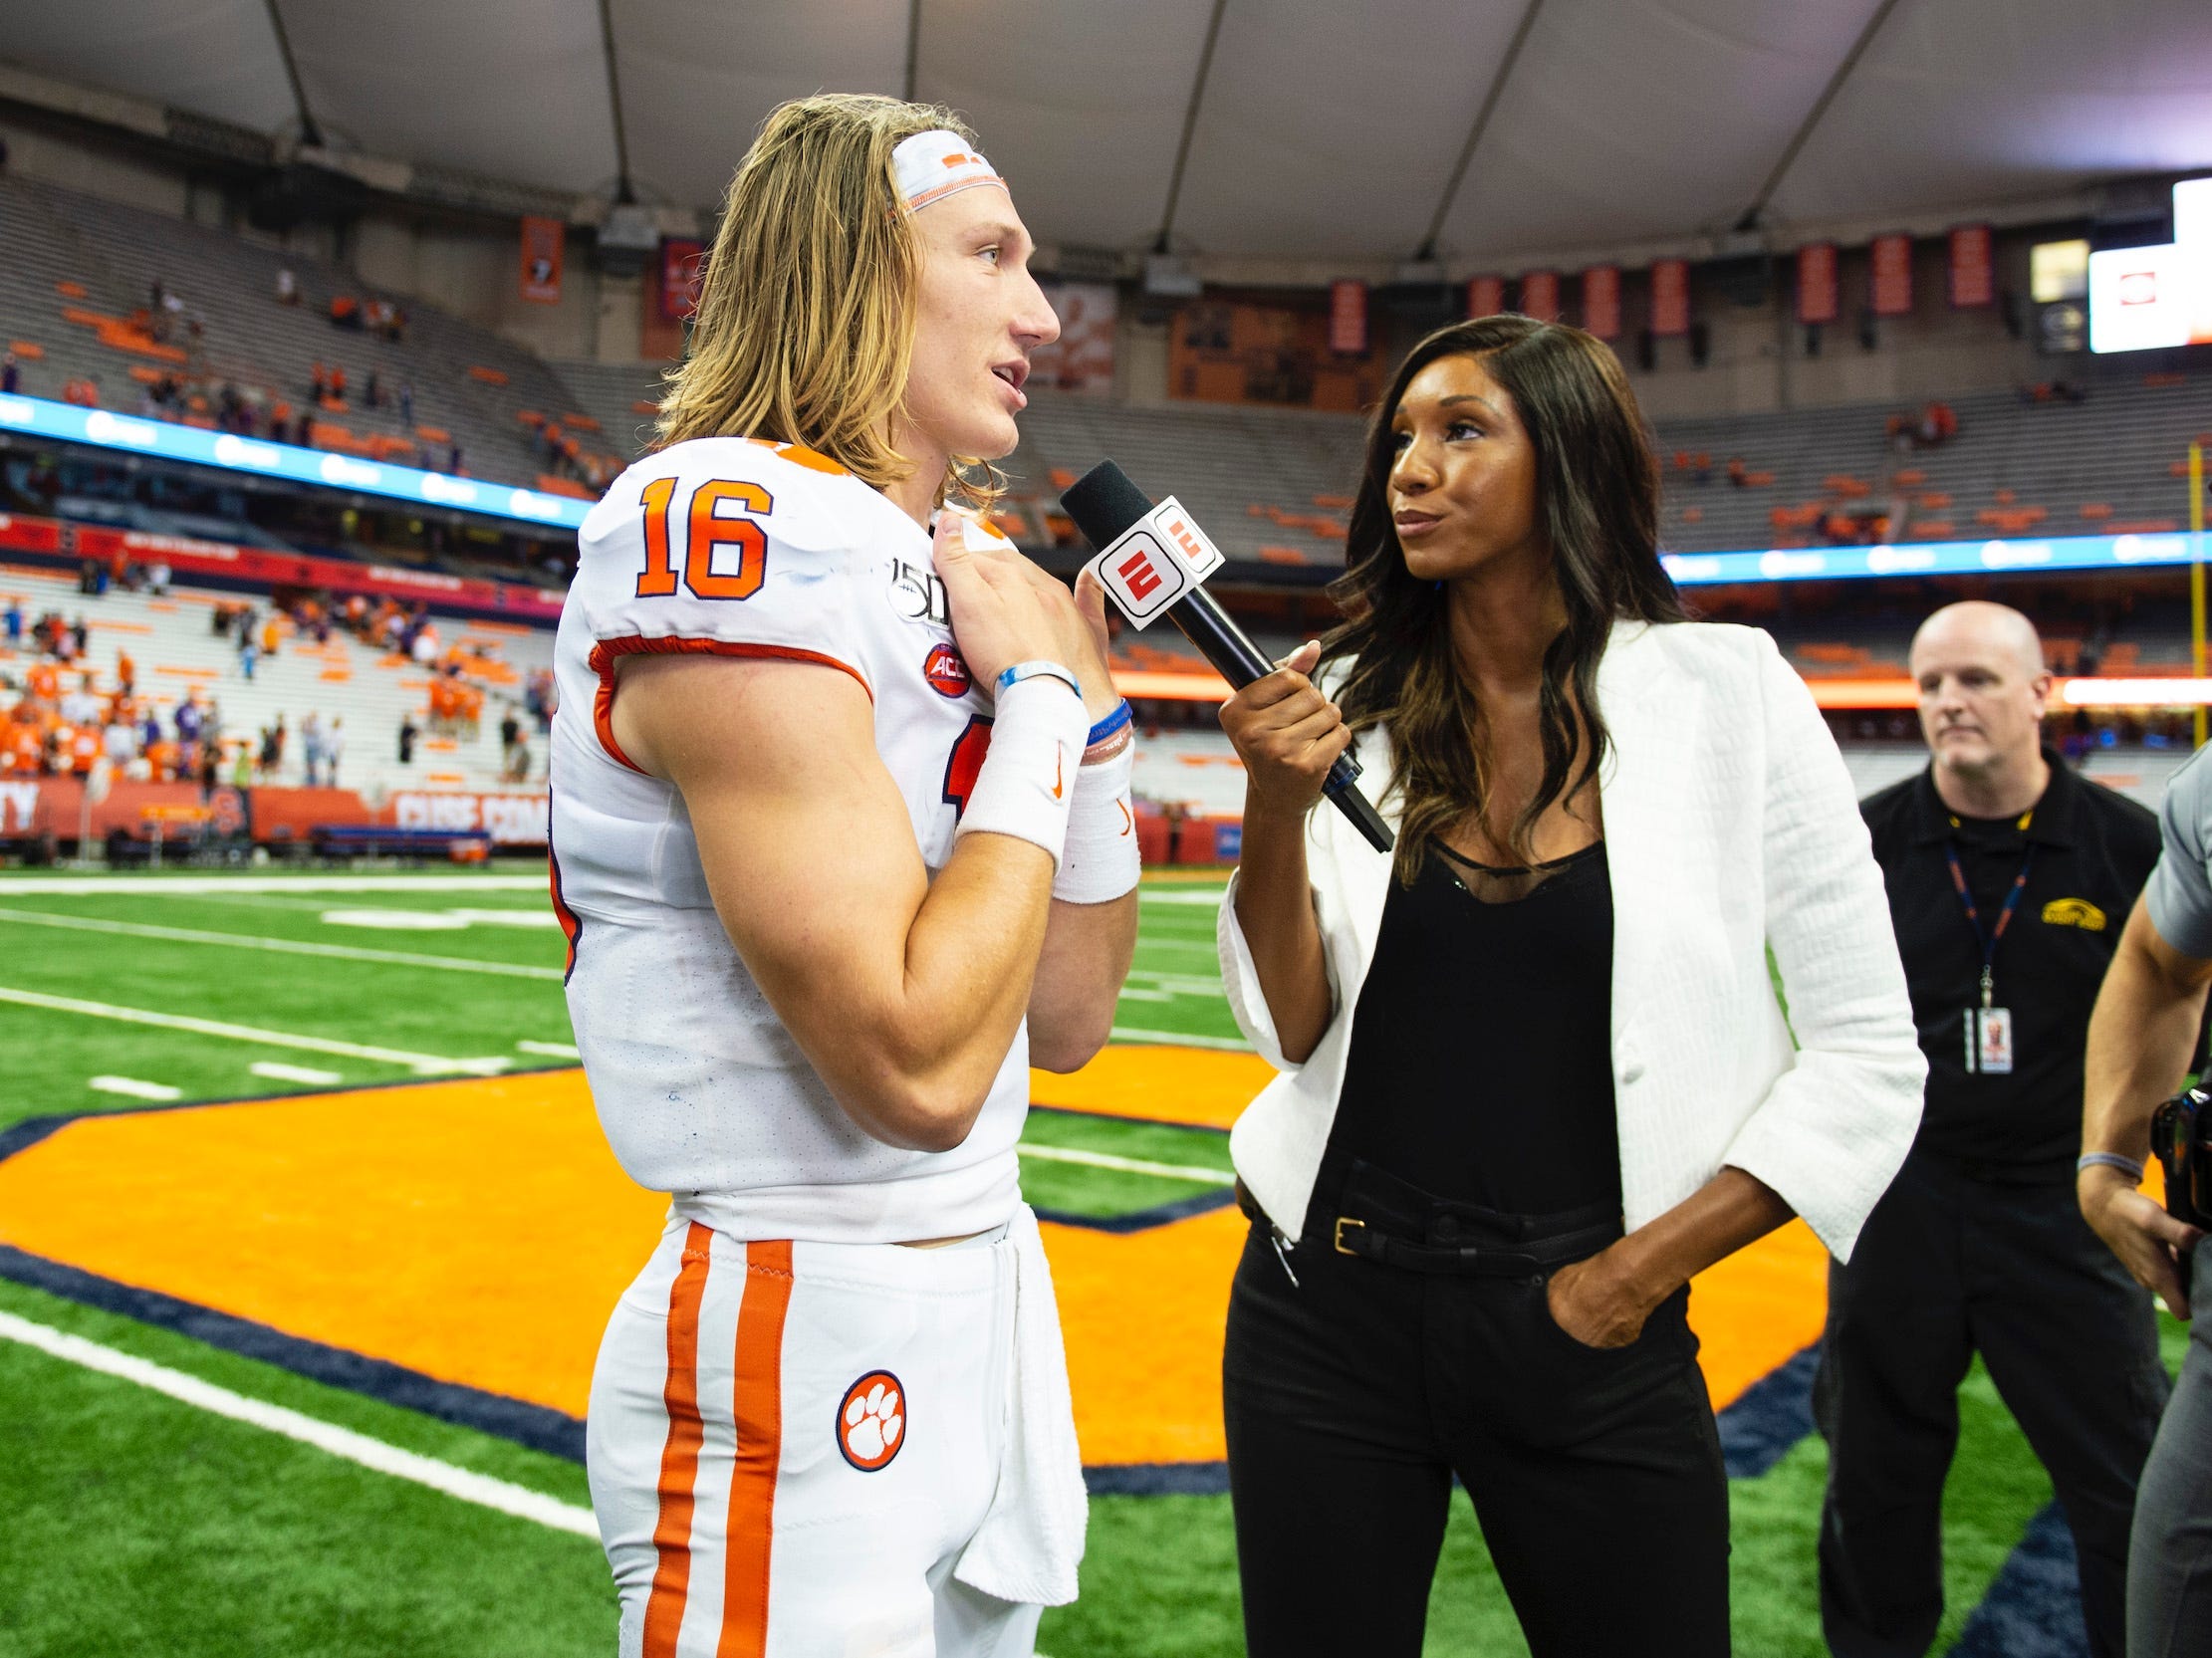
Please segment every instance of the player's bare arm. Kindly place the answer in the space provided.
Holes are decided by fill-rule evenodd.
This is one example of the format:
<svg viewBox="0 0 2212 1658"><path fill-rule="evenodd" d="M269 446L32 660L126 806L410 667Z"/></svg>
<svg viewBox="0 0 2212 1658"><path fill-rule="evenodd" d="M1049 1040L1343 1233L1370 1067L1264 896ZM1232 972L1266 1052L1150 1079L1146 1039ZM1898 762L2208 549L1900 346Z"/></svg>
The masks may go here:
<svg viewBox="0 0 2212 1658"><path fill-rule="evenodd" d="M1053 900L1028 1010L1032 1065L1048 1071L1067 1072L1082 1068L1109 1040L1117 1000L1133 958L1139 915L1137 893L1133 890L1099 904ZM1097 719L1119 705L1106 665L1107 638L1103 591L1088 571L1078 580L1076 599L1091 649L1074 665L1082 681L1087 711Z"/></svg>
<svg viewBox="0 0 2212 1658"><path fill-rule="evenodd" d="M811 664L724 658L639 658L625 664L614 717L620 744L640 767L675 784L685 800L718 915L778 1016L842 1105L870 1136L907 1148L943 1151L963 1141L1022 1020L1044 935L1053 859L1043 848L1007 834L964 835L936 882L929 881L900 798L874 747L871 703L850 674Z"/></svg>
<svg viewBox="0 0 2212 1658"><path fill-rule="evenodd" d="M2127 920L2092 1013L2087 1039L2083 1150L2114 1152L2139 1161L2148 1153L2150 1116L2158 1102L2178 1089L2186 1070L2212 979L2212 961L2185 956L2159 935L2141 898ZM2175 1256L2194 1247L2199 1233L2173 1218L2112 1167L2093 1164L2078 1173L2078 1196L2085 1217L2140 1285L2161 1297L2178 1317L2189 1317L2189 1298L2183 1294Z"/></svg>

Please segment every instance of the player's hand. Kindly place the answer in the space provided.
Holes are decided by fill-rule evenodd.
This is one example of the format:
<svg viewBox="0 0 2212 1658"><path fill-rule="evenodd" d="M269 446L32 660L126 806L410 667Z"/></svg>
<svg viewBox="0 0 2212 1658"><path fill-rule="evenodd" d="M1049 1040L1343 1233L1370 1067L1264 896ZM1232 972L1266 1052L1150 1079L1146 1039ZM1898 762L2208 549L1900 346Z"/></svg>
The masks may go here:
<svg viewBox="0 0 2212 1658"><path fill-rule="evenodd" d="M2084 1217L2138 1284L2160 1298L2175 1316L2187 1320L2191 1314L2190 1298L2184 1293L2177 1258L2186 1257L2205 1234L2167 1214L2163 1208L2131 1185L2121 1171L2094 1164L2078 1175L2078 1199Z"/></svg>
<svg viewBox="0 0 2212 1658"><path fill-rule="evenodd" d="M1011 546L974 550L968 547L960 516L949 509L938 516L933 549L934 566L946 588L954 639L975 680L989 686L1008 665L1031 660L1053 661L1081 677L1081 664L1094 648L1089 629L1070 592Z"/></svg>
<svg viewBox="0 0 2212 1658"><path fill-rule="evenodd" d="M1248 808L1289 816L1303 816L1319 799L1330 768L1351 743L1352 736L1337 705L1322 695L1308 676L1320 657L1318 641L1303 643L1277 670L1249 684L1220 707L1219 719L1247 770Z"/></svg>
<svg viewBox="0 0 2212 1658"><path fill-rule="evenodd" d="M1080 661L1069 662L1081 680L1087 709L1095 723L1112 711L1122 699L1113 684L1109 666L1109 636L1105 608L1106 596L1103 586L1087 566L1079 576L1073 592L1077 609L1084 623L1088 648Z"/></svg>

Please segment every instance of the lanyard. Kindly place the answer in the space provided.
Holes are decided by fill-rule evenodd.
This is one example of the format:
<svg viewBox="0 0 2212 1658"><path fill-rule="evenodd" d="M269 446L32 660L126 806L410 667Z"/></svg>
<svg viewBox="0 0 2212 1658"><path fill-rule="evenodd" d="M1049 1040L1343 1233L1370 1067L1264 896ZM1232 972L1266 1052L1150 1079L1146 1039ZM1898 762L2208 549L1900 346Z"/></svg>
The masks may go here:
<svg viewBox="0 0 2212 1658"><path fill-rule="evenodd" d="M1997 945L2012 918L2029 876L2036 848L2032 842L1999 912L1993 930L1984 931L1978 910L1967 883L1955 841L1946 840L1945 852L1953 884L1983 952L1980 988L1983 1009L1990 1010L1993 1000L1993 961Z"/></svg>

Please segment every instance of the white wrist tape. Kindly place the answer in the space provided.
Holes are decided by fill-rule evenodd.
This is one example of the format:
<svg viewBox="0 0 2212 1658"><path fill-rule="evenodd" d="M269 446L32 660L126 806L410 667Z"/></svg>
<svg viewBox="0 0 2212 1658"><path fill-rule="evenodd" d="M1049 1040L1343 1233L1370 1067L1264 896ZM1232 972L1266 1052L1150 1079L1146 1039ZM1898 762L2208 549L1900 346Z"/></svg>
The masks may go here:
<svg viewBox="0 0 2212 1658"><path fill-rule="evenodd" d="M988 748L956 829L956 836L980 830L1011 835L1044 847L1060 864L1090 723L1082 698L1066 682L1047 674L1017 681L998 698Z"/></svg>
<svg viewBox="0 0 2212 1658"><path fill-rule="evenodd" d="M1053 898L1077 904L1094 904L1115 900L1137 887L1141 870L1131 798L1134 746L1125 746L1110 759L1082 768L1066 832L1065 848L1052 889Z"/></svg>

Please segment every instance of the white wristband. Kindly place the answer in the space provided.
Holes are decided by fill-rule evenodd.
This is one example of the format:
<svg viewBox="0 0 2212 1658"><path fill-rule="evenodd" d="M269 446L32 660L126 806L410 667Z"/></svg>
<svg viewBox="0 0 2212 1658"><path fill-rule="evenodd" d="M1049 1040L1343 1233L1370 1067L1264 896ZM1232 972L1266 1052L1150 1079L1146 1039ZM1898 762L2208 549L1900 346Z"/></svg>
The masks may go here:
<svg viewBox="0 0 2212 1658"><path fill-rule="evenodd" d="M1076 904L1104 903L1122 897L1137 886L1141 871L1131 797L1134 749L1128 745L1112 758L1081 769L1066 833L1065 848L1051 893L1054 898Z"/></svg>
<svg viewBox="0 0 2212 1658"><path fill-rule="evenodd" d="M978 831L1008 834L1044 847L1060 864L1090 722L1082 698L1058 676L1041 675L1017 681L998 695L988 749L956 829L956 836Z"/></svg>

